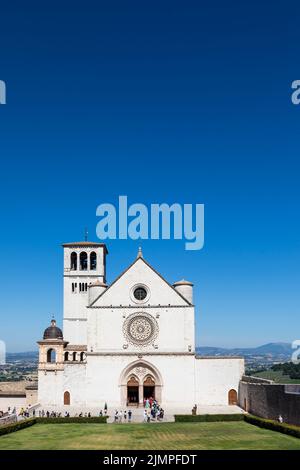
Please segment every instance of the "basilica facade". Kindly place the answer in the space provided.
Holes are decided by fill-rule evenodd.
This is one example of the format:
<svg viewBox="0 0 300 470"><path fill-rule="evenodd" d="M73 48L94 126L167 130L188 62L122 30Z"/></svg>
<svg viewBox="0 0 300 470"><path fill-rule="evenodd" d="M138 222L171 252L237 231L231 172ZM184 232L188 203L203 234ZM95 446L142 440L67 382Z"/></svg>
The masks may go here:
<svg viewBox="0 0 300 470"><path fill-rule="evenodd" d="M56 324L54 319L44 333L43 339L39 341L38 402L44 407L71 406L81 408L103 408L105 403L110 407L142 406L145 398L154 397L163 407L191 409L194 405L221 405L236 404L239 382L244 372L244 362L243 358L223 357L198 357L195 353L195 307L193 303L193 283L183 280L170 284L144 259L141 249L132 264L109 285L106 281L106 259L108 252L105 244L86 241L64 244L64 307L63 332Z"/></svg>

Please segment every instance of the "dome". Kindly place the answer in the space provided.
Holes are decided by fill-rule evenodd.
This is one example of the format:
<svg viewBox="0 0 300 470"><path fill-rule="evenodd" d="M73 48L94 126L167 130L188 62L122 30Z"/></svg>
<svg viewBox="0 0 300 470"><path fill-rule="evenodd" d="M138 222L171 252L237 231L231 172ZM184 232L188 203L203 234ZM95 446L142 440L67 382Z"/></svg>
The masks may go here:
<svg viewBox="0 0 300 470"><path fill-rule="evenodd" d="M193 286L193 283L184 279L183 279L179 281L178 281L173 284L173 286L183 286L181 285Z"/></svg>
<svg viewBox="0 0 300 470"><path fill-rule="evenodd" d="M193 303L193 283L184 279L178 281L173 284L173 286L178 293L182 296L191 304Z"/></svg>
<svg viewBox="0 0 300 470"><path fill-rule="evenodd" d="M63 334L61 330L61 329L56 326L56 321L53 319L51 322L51 326L45 329L43 337L44 340L51 339L63 339Z"/></svg>

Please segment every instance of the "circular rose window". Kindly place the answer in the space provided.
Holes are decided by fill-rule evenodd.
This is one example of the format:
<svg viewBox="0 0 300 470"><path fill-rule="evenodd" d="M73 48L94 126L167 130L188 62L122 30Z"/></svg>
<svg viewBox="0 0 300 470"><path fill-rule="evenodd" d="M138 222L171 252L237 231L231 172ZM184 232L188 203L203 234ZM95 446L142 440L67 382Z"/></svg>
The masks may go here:
<svg viewBox="0 0 300 470"><path fill-rule="evenodd" d="M144 304L149 301L150 295L150 291L148 287L144 284L136 284L131 287L130 292L130 296L132 301L137 304Z"/></svg>
<svg viewBox="0 0 300 470"><path fill-rule="evenodd" d="M146 345L154 341L157 336L158 332L158 326L156 321L151 315L144 313L139 314L132 314L125 320L123 330L125 336L130 343L136 345Z"/></svg>
<svg viewBox="0 0 300 470"><path fill-rule="evenodd" d="M133 293L136 300L144 300L147 296L147 292L145 288L141 286L136 288L135 289Z"/></svg>

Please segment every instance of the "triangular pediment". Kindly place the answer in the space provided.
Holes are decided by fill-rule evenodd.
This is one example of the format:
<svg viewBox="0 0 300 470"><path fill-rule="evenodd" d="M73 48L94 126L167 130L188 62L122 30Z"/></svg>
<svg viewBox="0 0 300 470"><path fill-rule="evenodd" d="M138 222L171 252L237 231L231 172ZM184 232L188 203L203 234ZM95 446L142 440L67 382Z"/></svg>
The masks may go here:
<svg viewBox="0 0 300 470"><path fill-rule="evenodd" d="M169 306L187 306L192 305L146 261L142 257L138 257L104 292L92 303L90 307L121 306L135 306L140 305L149 306ZM137 302L134 298L133 291L139 285L145 286L147 290L148 294L146 302L142 303Z"/></svg>

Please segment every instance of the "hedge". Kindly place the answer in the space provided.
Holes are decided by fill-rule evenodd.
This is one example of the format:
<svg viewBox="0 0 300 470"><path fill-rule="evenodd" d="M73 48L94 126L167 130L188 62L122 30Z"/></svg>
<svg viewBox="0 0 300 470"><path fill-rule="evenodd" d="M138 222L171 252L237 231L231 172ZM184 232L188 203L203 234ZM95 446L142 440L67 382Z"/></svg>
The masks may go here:
<svg viewBox="0 0 300 470"><path fill-rule="evenodd" d="M12 424L6 425L0 427L0 436L3 435L7 434L26 428L33 425L37 422L36 418L31 418L33 419L28 419L17 422Z"/></svg>
<svg viewBox="0 0 300 470"><path fill-rule="evenodd" d="M267 429L279 432L299 438L300 438L300 427L298 426L282 423L273 420L262 418L248 414L244 416L244 420L250 424L256 425L256 426Z"/></svg>
<svg viewBox="0 0 300 470"><path fill-rule="evenodd" d="M244 414L200 414L198 415L175 415L175 422L212 422L233 421L241 421L245 418L243 418Z"/></svg>
<svg viewBox="0 0 300 470"><path fill-rule="evenodd" d="M99 417L68 417L70 418L64 417L58 417L54 418L52 417L46 418L48 417L41 418L43 417L37 417L36 419L37 423L46 424L53 424L74 423L102 423L102 424L107 422L108 416L101 416Z"/></svg>

